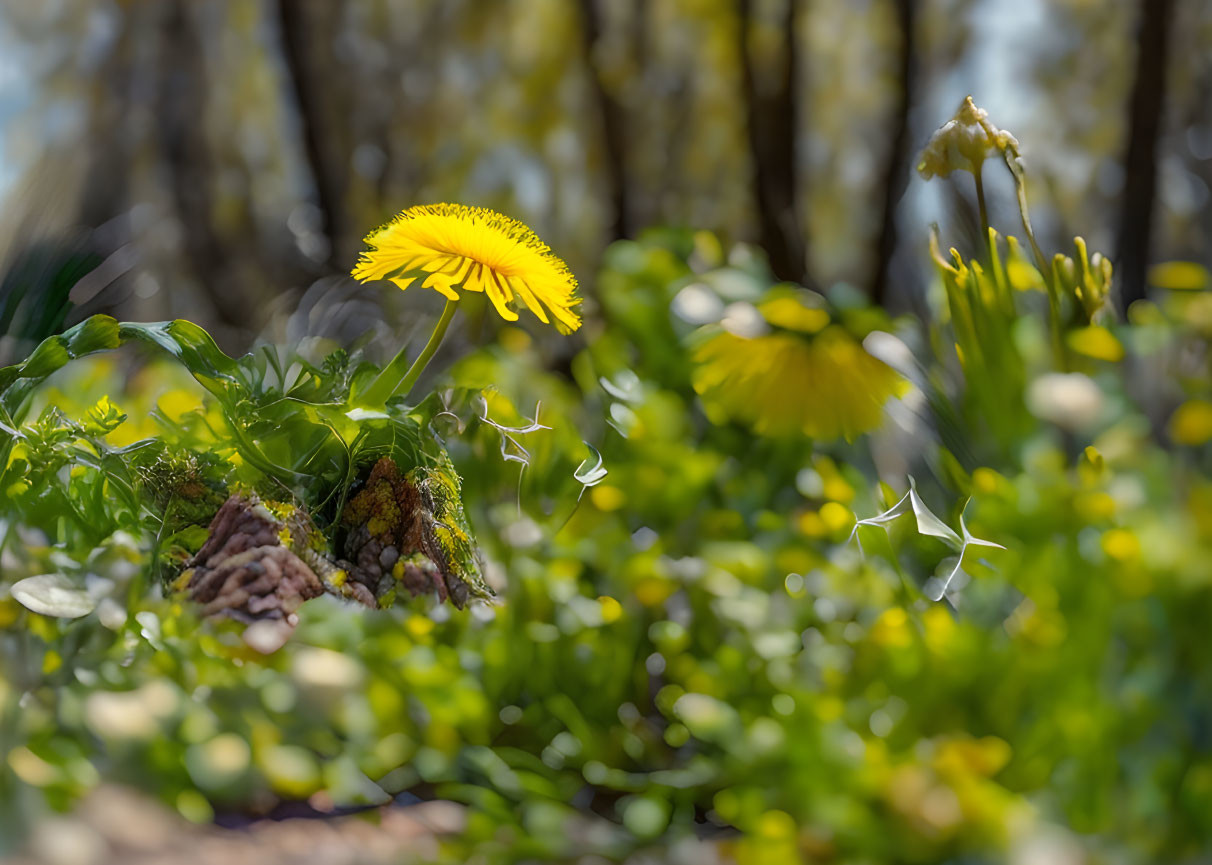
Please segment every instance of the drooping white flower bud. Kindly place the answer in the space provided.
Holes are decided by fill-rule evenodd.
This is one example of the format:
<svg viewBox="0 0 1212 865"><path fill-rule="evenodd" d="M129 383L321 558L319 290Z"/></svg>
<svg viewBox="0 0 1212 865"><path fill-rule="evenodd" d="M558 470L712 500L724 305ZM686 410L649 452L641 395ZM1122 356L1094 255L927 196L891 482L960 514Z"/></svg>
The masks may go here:
<svg viewBox="0 0 1212 865"><path fill-rule="evenodd" d="M970 95L961 104L953 118L935 132L920 155L917 169L925 180L935 176L945 177L955 170L963 170L976 173L987 156L992 152L1008 152L1017 155L1019 142L1008 132L997 128L989 121L987 112L974 104Z"/></svg>

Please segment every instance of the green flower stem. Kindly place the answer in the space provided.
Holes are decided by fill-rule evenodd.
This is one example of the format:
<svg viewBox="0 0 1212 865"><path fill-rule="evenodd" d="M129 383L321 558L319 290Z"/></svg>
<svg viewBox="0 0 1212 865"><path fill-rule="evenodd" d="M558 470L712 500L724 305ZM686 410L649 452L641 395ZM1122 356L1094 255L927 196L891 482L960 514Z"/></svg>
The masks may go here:
<svg viewBox="0 0 1212 865"><path fill-rule="evenodd" d="M392 397L398 394L407 395L438 349L453 318L456 311L457 301L447 300L445 307L425 347L413 363L404 372L407 361L407 347L402 348L392 360L387 364L359 397L358 402L363 405L374 406L382 406Z"/></svg>
<svg viewBox="0 0 1212 865"><path fill-rule="evenodd" d="M1044 281L1049 300L1051 340L1055 367L1061 371L1068 371L1071 367L1063 336L1063 325L1060 293L1053 265L1048 262L1037 242L1031 224L1026 193L1026 177L1016 154L1007 151L1002 154L1014 180L1018 205L1023 228L1033 252L1037 267Z"/></svg>
<svg viewBox="0 0 1212 865"><path fill-rule="evenodd" d="M979 216L981 224L982 237L988 239L990 228L984 191L982 172L983 163L977 163L973 170L977 200L979 209Z"/></svg>
<svg viewBox="0 0 1212 865"><path fill-rule="evenodd" d="M228 427L235 441L237 451L246 462L266 475L277 480L286 487L304 480L305 476L276 464L267 457L256 443L248 435L234 415L225 408L224 415Z"/></svg>
<svg viewBox="0 0 1212 865"><path fill-rule="evenodd" d="M1037 267L1045 281L1051 283L1051 272L1047 262L1036 240L1031 224L1026 194L1026 180L1024 171L1016 155L1007 150L1003 154L1005 163L1014 180L1018 206L1023 227L1036 261Z"/></svg>

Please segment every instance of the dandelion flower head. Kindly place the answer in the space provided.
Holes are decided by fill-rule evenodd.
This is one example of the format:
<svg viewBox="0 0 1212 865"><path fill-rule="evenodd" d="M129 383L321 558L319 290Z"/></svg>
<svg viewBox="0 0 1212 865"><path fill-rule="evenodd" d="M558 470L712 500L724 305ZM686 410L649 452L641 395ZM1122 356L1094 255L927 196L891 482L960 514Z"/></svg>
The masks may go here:
<svg viewBox="0 0 1212 865"><path fill-rule="evenodd" d="M756 306L767 325L763 332L737 333L719 329L695 351L694 385L710 415L744 421L759 434L774 436L802 435L823 441L843 437L850 440L881 425L884 403L903 392L905 382L894 370L867 352L859 341L841 325L830 322L830 315L809 291L782 292L775 290Z"/></svg>
<svg viewBox="0 0 1212 865"><path fill-rule="evenodd" d="M369 249L363 253L351 275L362 281L386 279L405 289L420 278L422 287L434 289L452 301L460 300L459 290L485 293L503 319L514 322L519 318L513 307L519 299L542 323L553 323L563 333L579 329L577 282L564 262L523 223L486 208L443 203L410 207L364 238Z"/></svg>

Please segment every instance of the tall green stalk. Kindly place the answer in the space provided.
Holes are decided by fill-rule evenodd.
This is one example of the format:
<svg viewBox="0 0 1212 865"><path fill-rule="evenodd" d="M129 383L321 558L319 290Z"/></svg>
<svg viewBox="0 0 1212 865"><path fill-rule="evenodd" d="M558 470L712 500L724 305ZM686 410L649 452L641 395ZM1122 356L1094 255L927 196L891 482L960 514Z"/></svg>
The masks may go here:
<svg viewBox="0 0 1212 865"><path fill-rule="evenodd" d="M1005 162L1014 180L1018 205L1024 230L1032 250L1038 270L1045 283L1049 301L1050 321L1050 330L1054 362L1058 370L1066 371L1070 369L1069 357L1064 343L1061 300L1053 263L1048 262L1037 242L1031 225L1026 194L1026 178L1017 154L1006 151L1004 155Z"/></svg>
<svg viewBox="0 0 1212 865"><path fill-rule="evenodd" d="M455 314L457 301L447 300L445 307L426 345L411 366L407 366L407 346L403 347L390 362L386 365L358 398L359 403L366 406L382 406L394 395L407 395L438 349Z"/></svg>
<svg viewBox="0 0 1212 865"><path fill-rule="evenodd" d="M988 239L990 226L989 224L987 207L983 183L982 169L983 163L978 163L973 167L972 172L974 179L982 233L982 238Z"/></svg>

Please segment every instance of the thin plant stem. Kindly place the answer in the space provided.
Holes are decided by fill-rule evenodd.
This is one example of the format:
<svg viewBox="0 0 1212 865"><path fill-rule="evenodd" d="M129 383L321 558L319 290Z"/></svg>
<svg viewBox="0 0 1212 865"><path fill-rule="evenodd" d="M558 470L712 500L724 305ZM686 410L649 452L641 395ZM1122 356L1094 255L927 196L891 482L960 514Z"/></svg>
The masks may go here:
<svg viewBox="0 0 1212 865"><path fill-rule="evenodd" d="M406 347L402 349L382 370L357 400L364 405L383 405L392 397L398 394L407 395L438 349L454 316L457 306L457 301L447 300L445 307L426 345L413 363L404 370L407 359Z"/></svg>
<svg viewBox="0 0 1212 865"><path fill-rule="evenodd" d="M236 450L245 461L289 489L291 484L301 482L305 476L288 468L277 465L266 456L235 417L224 408L224 418L236 444Z"/></svg>
<svg viewBox="0 0 1212 865"><path fill-rule="evenodd" d="M1036 240L1030 220L1026 194L1025 174L1016 154L1007 150L1004 154L1004 160L1015 182L1016 196L1023 227L1042 277L1051 285L1050 268Z"/></svg>
<svg viewBox="0 0 1212 865"><path fill-rule="evenodd" d="M983 243L988 243L990 225L989 224L988 215L983 183L982 170L982 164L976 164L972 172L974 178L981 225Z"/></svg>
<svg viewBox="0 0 1212 865"><path fill-rule="evenodd" d="M1031 225L1026 193L1026 177L1018 158L1008 150L1004 154L1005 162L1015 182L1016 196L1023 226L1041 276L1044 280L1049 299L1050 327L1055 366L1062 371L1068 371L1070 367L1068 353L1064 345L1061 300L1053 265L1048 262L1037 242Z"/></svg>

